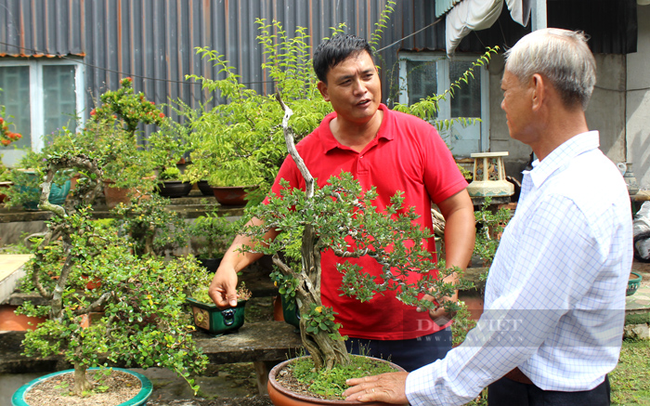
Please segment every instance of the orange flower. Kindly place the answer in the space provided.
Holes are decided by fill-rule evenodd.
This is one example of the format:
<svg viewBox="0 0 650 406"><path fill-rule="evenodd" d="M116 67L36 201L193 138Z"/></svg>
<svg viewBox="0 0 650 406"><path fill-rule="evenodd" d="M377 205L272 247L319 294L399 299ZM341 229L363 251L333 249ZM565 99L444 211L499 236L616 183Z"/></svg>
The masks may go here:
<svg viewBox="0 0 650 406"><path fill-rule="evenodd" d="M8 146L11 142L10 140L6 139L2 139L1 142L3 145Z"/></svg>

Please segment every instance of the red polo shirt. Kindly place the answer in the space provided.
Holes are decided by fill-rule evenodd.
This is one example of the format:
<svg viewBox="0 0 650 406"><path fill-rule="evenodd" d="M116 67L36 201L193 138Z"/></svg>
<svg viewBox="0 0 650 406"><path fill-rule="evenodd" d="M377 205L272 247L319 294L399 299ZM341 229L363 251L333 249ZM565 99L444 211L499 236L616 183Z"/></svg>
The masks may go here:
<svg viewBox="0 0 650 406"><path fill-rule="evenodd" d="M404 191L404 207L414 206L419 217L417 222L432 231L431 202L439 203L452 196L466 187L467 183L460 172L449 150L433 126L417 117L389 110L384 104L379 106L385 115L377 135L360 153L338 143L330 130L330 121L337 116L334 112L325 117L319 127L297 144L297 149L319 186L325 185L330 177L343 171L351 173L366 191L375 185L379 197L375 203L380 210L385 208L397 191ZM336 262L345 262L329 250L322 253L322 300L324 305L333 307L338 314L337 319L342 325L341 334L357 338L387 340L411 339L441 330L428 316L427 312L417 313L414 307L401 304L391 291L378 294L370 301L362 303L355 299L340 295L341 275L336 269ZM292 158L288 155L281 168L272 189L272 193L280 193L280 179L286 179L292 187L305 189L305 183ZM380 275L380 267L373 258L365 257L357 259L346 259L361 266L365 272L375 275ZM431 237L428 248L431 252L435 253L435 242Z"/></svg>

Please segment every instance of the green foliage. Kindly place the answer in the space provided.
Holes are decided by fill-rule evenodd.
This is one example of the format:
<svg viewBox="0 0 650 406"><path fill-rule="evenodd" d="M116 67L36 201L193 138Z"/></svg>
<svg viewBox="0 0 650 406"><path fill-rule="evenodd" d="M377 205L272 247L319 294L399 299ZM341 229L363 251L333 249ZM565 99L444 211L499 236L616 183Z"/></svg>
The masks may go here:
<svg viewBox="0 0 650 406"><path fill-rule="evenodd" d="M335 323L335 315L338 314L329 307L323 306L318 306L311 302L309 312L302 315L305 320L307 332L317 334L321 331L330 334L335 339L341 339L340 333L339 335L337 330L341 327L340 323Z"/></svg>
<svg viewBox="0 0 650 406"><path fill-rule="evenodd" d="M188 242L186 235L187 227L183 218L175 211L170 211L166 209L170 199L154 194L145 198L133 198L129 204L120 203L113 211L119 216L119 225L123 236L131 238L134 242L133 248L137 255L151 254L162 255L167 251L186 246Z"/></svg>
<svg viewBox="0 0 650 406"><path fill-rule="evenodd" d="M490 208L491 202L491 197L486 197L480 209L474 213L477 227L475 245L473 254L481 259L483 266L489 267L493 260L500 241L501 236L505 227L511 218L512 214L509 209L502 207L495 211Z"/></svg>
<svg viewBox="0 0 650 406"><path fill-rule="evenodd" d="M210 110L193 111L180 103L179 113L185 118L193 139L192 164L187 167L184 179L194 183L206 178L212 186L236 186L259 185L263 194L272 183L280 166L287 154L281 126L283 111L272 95L262 95L240 83L240 79L223 55L206 48L197 48L197 53L203 58L211 61L224 78L217 80L191 75L187 77L202 82L202 88L226 100ZM285 101L290 102L296 114L291 123L299 139L313 131L331 110L331 105L323 100L316 86L317 81L311 67L309 37L303 27L296 28L293 37L289 37L278 21L268 24L263 20L257 19L260 34L258 38L266 59L262 66L269 77L273 79L275 89Z"/></svg>
<svg viewBox="0 0 650 406"><path fill-rule="evenodd" d="M338 366L330 370L316 369L312 360L308 357L299 358L292 362L289 367L292 371L294 376L302 383L309 386L309 388L312 393L325 399L344 399L342 394L348 387L345 380L396 371L389 364L370 358L366 358L352 355L350 364L346 366Z"/></svg>
<svg viewBox="0 0 650 406"><path fill-rule="evenodd" d="M189 226L189 234L199 239L196 251L199 258L221 258L229 247L242 224L242 220L231 221L218 213L218 207L208 211L203 215L196 218Z"/></svg>

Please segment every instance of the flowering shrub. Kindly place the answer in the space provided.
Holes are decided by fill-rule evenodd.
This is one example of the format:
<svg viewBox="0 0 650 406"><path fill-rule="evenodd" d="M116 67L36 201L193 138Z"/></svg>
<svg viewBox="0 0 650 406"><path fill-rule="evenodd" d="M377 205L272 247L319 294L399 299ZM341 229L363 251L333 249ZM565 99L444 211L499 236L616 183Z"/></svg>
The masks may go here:
<svg viewBox="0 0 650 406"><path fill-rule="evenodd" d="M22 135L18 133L9 130L9 126L11 123L6 121L4 117L5 115L5 110L4 106L0 106L0 144L5 147L9 146L12 143L22 138Z"/></svg>
<svg viewBox="0 0 650 406"><path fill-rule="evenodd" d="M162 125L165 115L156 107L154 102L148 101L142 92L135 94L132 85L132 80L129 76L120 81L121 86L118 90L106 92L100 96L102 106L91 111L91 120L114 119L122 120L128 132L134 134L139 123Z"/></svg>

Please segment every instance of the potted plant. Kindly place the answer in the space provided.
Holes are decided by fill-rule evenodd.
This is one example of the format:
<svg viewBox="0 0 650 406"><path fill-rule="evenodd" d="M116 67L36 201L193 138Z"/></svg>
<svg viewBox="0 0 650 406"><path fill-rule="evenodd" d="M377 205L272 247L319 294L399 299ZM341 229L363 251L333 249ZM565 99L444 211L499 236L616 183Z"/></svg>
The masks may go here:
<svg viewBox="0 0 650 406"><path fill-rule="evenodd" d="M197 239L193 242L195 256L199 261L210 273L214 273L218 267L224 254L235 236L237 231L242 224L241 220L235 221L231 221L219 213L217 208L215 208L196 218L189 226L189 234Z"/></svg>
<svg viewBox="0 0 650 406"><path fill-rule="evenodd" d="M175 249L187 247L188 241L186 235L187 225L178 212L167 210L166 207L171 199L156 195L144 199L133 198L128 204L120 203L113 211L118 217L117 221L120 234L133 241L133 251L137 256L152 255L162 256L172 254Z"/></svg>
<svg viewBox="0 0 650 406"><path fill-rule="evenodd" d="M246 287L244 282L240 282L237 291L237 306L233 308L223 309L218 308L212 301L208 295L208 284L203 285L192 293L191 297L186 298L191 307L195 325L200 328L205 330L210 333L219 335L224 333L237 331L244 323L245 319L245 308L247 301L251 298L252 294Z"/></svg>
<svg viewBox="0 0 650 406"><path fill-rule="evenodd" d="M181 181L181 171L177 166L165 168L159 173L158 178L160 182L158 185L158 193L160 196L172 198L188 196L192 188L192 183Z"/></svg>
<svg viewBox="0 0 650 406"><path fill-rule="evenodd" d="M287 153L280 124L284 113L272 95L262 95L240 83L239 77L221 54L207 48L197 48L197 54L213 63L224 77L218 80L190 75L186 77L201 82L203 88L215 94L223 101L213 108L198 111L186 108L179 110L193 134L193 149L191 153L191 163L185 172L185 179L193 183L205 180L213 187L249 187L248 196L249 206L261 202L271 185ZM323 100L315 85L315 76L312 69L308 43L310 39L304 28L299 27L292 39L288 37L278 21L268 25L264 20L256 20L260 31L259 44L266 49L267 60L262 66L273 80L275 88L281 91L285 100L294 102L293 107L301 119L291 123L298 139L310 133L331 110L331 106ZM277 44L272 40L278 38ZM252 191L251 186L258 188Z"/></svg>
<svg viewBox="0 0 650 406"><path fill-rule="evenodd" d="M105 193L109 209L121 202L128 202L131 197L150 193L156 185L155 170L159 163L160 150L155 151L138 142L139 128L146 125L166 126L168 121L164 113L141 92L135 94L132 78L126 77L120 81L120 89L107 91L100 96L101 105L91 111L89 120L80 136L80 141L86 149L95 148L101 158L100 165L104 172Z"/></svg>
<svg viewBox="0 0 650 406"><path fill-rule="evenodd" d="M48 225L48 231L41 239L28 266L24 286L31 287L48 301L46 306L35 306L28 302L21 307L20 312L31 316L48 315L48 320L26 334L23 344L26 355L44 357L50 355L60 355L74 366L74 384L69 390L76 396L86 396L96 389L86 376L87 368L117 363L145 368L153 366L165 367L174 370L197 390L189 374L201 371L207 363L207 359L196 346L187 328L189 317L183 310L187 293L206 283L205 276L191 256L167 261L151 255L137 256L132 251L133 242L118 234L118 230L109 223L98 223L92 219L90 204L101 190L102 172L96 159L83 155L70 155L49 158L39 207L54 214ZM72 196L62 206L51 204L47 199L55 172L66 168L74 168L82 175ZM83 274L102 281L99 285L89 290ZM101 312L102 316L88 325L82 321L89 319L90 312Z"/></svg>
<svg viewBox="0 0 650 406"><path fill-rule="evenodd" d="M11 174L9 169L3 164L0 159L0 203L3 203L7 197L3 192L3 189L9 189L13 184L11 181Z"/></svg>

